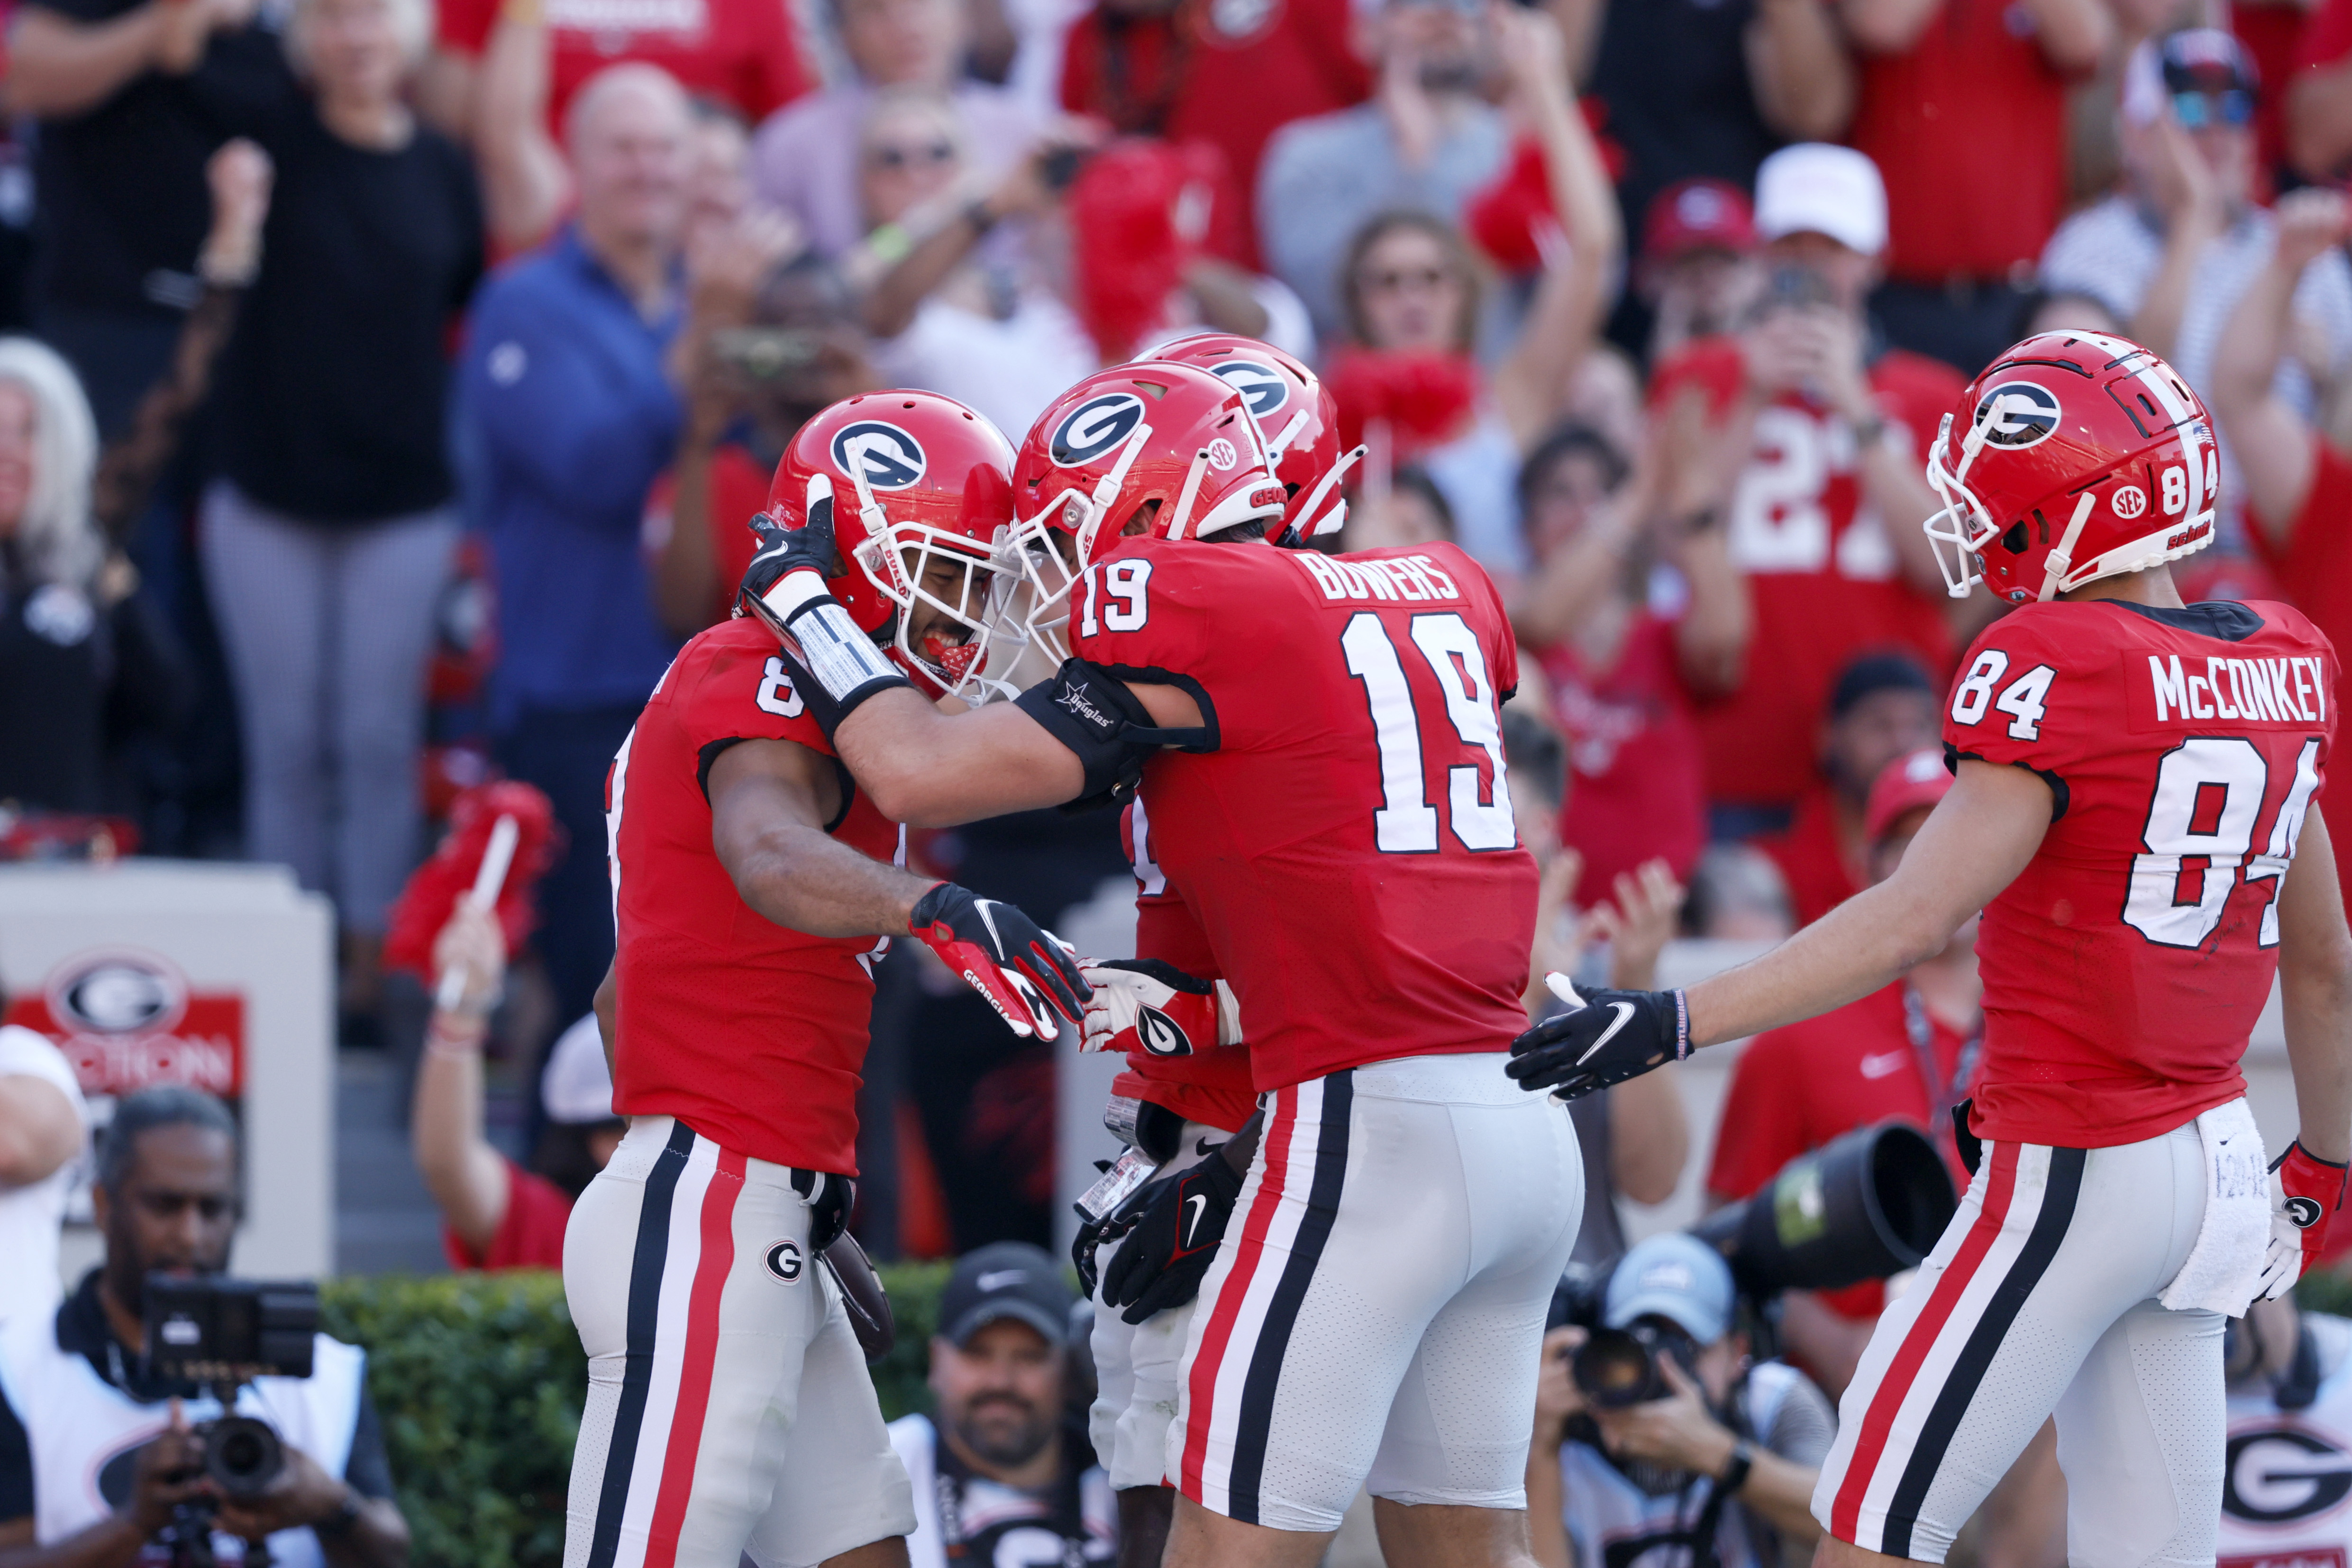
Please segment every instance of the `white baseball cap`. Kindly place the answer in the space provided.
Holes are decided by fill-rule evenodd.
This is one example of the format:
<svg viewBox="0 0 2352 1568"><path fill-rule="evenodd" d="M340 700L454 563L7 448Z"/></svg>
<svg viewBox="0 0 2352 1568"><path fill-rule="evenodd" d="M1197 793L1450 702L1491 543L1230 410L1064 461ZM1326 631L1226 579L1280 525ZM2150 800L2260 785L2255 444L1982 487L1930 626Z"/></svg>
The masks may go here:
<svg viewBox="0 0 2352 1568"><path fill-rule="evenodd" d="M596 1019L593 1014L579 1019L560 1036L550 1051L541 1083L542 1103L549 1121L560 1124L585 1124L612 1119L612 1082Z"/></svg>
<svg viewBox="0 0 2352 1568"><path fill-rule="evenodd" d="M1758 232L1767 242L1803 231L1822 234L1863 255L1877 256L1887 242L1887 207L1885 185L1878 168L1867 155L1854 149L1823 143L1799 143L1771 153L1759 166L1756 182L1755 222Z"/></svg>

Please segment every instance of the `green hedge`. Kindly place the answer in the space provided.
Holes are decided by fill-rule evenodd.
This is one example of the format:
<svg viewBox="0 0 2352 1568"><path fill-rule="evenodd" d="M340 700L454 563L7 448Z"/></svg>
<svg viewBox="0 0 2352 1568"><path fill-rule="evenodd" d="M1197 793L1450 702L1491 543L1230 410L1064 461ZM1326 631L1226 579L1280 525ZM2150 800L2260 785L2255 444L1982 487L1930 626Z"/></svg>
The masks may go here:
<svg viewBox="0 0 2352 1568"><path fill-rule="evenodd" d="M569 1468L585 1384L585 1361L566 1309L560 1276L546 1271L352 1279L331 1280L321 1289L326 1329L369 1352L369 1385L381 1416L399 1497L413 1533L417 1568L552 1568L561 1563ZM883 1270L899 1325L898 1346L873 1372L887 1418L929 1407L925 1352L947 1266L934 1263Z"/></svg>

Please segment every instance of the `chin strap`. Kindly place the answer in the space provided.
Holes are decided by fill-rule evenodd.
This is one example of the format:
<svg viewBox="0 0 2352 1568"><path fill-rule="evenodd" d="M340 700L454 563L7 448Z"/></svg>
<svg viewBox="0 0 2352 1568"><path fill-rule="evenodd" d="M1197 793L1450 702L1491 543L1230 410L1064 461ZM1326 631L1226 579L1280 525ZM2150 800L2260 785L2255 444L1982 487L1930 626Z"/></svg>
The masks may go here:
<svg viewBox="0 0 2352 1568"><path fill-rule="evenodd" d="M2054 597L2073 564L2071 553L2099 499L2094 490L2081 497L2058 545L2046 559L2044 578L2037 599L2045 603Z"/></svg>

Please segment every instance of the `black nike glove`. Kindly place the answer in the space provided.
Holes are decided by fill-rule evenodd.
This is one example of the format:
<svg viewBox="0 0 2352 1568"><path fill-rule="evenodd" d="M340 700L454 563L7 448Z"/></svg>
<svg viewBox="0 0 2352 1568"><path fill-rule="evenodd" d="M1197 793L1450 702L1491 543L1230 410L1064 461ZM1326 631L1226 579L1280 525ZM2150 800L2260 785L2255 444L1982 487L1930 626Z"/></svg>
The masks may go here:
<svg viewBox="0 0 2352 1568"><path fill-rule="evenodd" d="M1200 1162L1181 1172L1157 1179L1135 1196L1133 1229L1111 1258L1104 1273L1100 1300L1107 1306L1123 1307L1122 1321L1138 1325L1157 1312L1192 1300L1214 1257L1244 1179L1223 1156L1222 1144L1213 1147Z"/></svg>
<svg viewBox="0 0 2352 1568"><path fill-rule="evenodd" d="M768 511L756 514L747 523L760 544L739 585L738 600L745 613L758 615L781 633L791 612L815 594L824 592L824 581L834 569L837 556L831 500L828 496L809 508L806 521L798 528L787 528ZM814 578L793 584L785 595L771 600L771 595L793 572L809 572Z"/></svg>
<svg viewBox="0 0 2352 1568"><path fill-rule="evenodd" d="M1514 1039L1505 1071L1528 1091L1552 1090L1559 1100L1570 1100L1641 1075L1691 1052L1683 992L1600 990L1570 1011L1540 1023ZM1566 983L1552 975L1552 989L1565 1000L1579 1000Z"/></svg>
<svg viewBox="0 0 2352 1568"><path fill-rule="evenodd" d="M757 617L777 635L793 685L828 739L858 705L881 692L912 684L832 595L825 578L837 565L830 480L819 474L811 482L804 522L793 528L763 511L748 523L761 545L738 588L739 611Z"/></svg>
<svg viewBox="0 0 2352 1568"><path fill-rule="evenodd" d="M818 1173L816 1180L821 1188L809 1199L810 1214L809 1250L812 1256L821 1255L846 1232L856 1204L855 1180L835 1173Z"/></svg>
<svg viewBox="0 0 2352 1568"><path fill-rule="evenodd" d="M1017 1036L1056 1038L1055 1012L1076 1024L1082 1023L1084 1001L1093 994L1074 951L1013 905L982 898L954 883L934 884L911 908L909 932L928 944L947 966L987 999Z"/></svg>

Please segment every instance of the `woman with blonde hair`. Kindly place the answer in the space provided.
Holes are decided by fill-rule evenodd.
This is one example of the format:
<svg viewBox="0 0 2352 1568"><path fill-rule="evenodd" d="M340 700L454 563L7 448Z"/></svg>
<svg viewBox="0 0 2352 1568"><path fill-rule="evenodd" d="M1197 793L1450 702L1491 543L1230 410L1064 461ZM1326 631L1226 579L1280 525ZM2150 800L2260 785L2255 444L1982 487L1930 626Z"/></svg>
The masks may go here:
<svg viewBox="0 0 2352 1568"><path fill-rule="evenodd" d="M405 98L432 32L428 0L295 0L283 39L294 79L270 100L218 103L222 119L262 144L277 167L259 270L223 361L216 395L223 475L205 495L199 549L238 702L245 756L247 853L293 867L304 886L333 894L344 934L346 1015L370 1011L385 910L416 857L420 818L416 765L436 605L446 583L460 528L446 439L450 331L483 268L481 198L463 152L415 118Z"/></svg>

